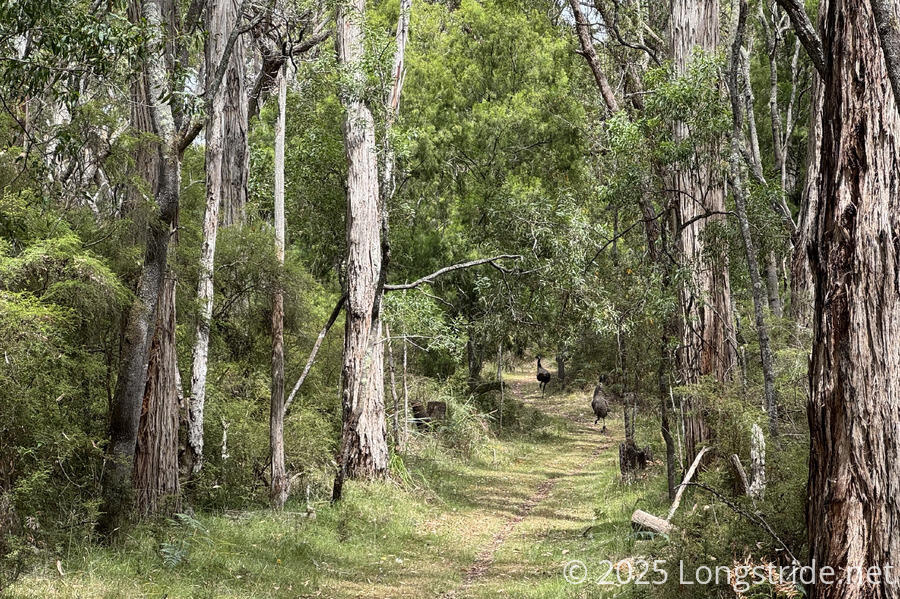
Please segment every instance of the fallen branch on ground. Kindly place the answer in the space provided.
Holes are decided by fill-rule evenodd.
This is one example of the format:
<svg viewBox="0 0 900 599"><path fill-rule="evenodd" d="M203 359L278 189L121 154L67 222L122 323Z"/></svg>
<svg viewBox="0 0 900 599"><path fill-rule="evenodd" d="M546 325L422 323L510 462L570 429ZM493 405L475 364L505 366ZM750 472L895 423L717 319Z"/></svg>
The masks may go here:
<svg viewBox="0 0 900 599"><path fill-rule="evenodd" d="M673 502L666 519L659 518L641 510L637 510L632 514L631 521L633 525L639 528L643 528L658 533L667 534L676 529L670 522L680 504L684 490L690 483L703 457L710 448L707 446L702 449L695 458L678 489L675 499Z"/></svg>

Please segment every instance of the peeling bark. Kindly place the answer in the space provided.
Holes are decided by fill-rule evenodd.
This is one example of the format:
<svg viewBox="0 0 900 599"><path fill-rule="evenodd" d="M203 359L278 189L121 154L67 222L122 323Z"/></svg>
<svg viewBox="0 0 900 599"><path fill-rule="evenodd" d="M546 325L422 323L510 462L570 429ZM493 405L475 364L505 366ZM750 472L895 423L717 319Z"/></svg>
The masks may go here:
<svg viewBox="0 0 900 599"><path fill-rule="evenodd" d="M150 346L156 321L158 303L164 287L170 231L177 218L180 177L180 157L178 153L175 123L171 106L158 100L168 96L167 60L169 51L166 45L164 10L172 8L165 1L143 0L141 13L149 28L146 42L147 56L144 63L146 97L150 99L149 110L153 131L158 137L155 195L158 211L148 224L145 254L135 299L125 318L118 375L110 413L109 463L103 482L102 514L99 525L104 534L111 535L120 529L128 517L133 500L132 477L140 417L145 387Z"/></svg>
<svg viewBox="0 0 900 599"><path fill-rule="evenodd" d="M204 215L197 294L198 316L192 362L190 416L188 437L190 470L192 475L199 473L203 465L203 434L209 342L214 290L213 279L217 234L221 214L222 224L228 225L242 222L246 198L249 167L248 114L246 94L243 81L243 40L239 36L234 42L227 67L223 74L224 80L217 86L215 66L222 60L229 37L238 24L239 6L234 0L210 0L206 7L206 23L209 33L206 41L205 56L207 71L206 89L215 91L205 125L205 137L206 205Z"/></svg>
<svg viewBox="0 0 900 599"><path fill-rule="evenodd" d="M900 183L896 175L900 161L900 121L869 0L828 0L823 12L822 37L827 60L822 82L823 90L821 164L810 257L815 285L814 340L810 370L809 428L811 432L807 515L810 555L818 567L829 566L842 573L849 568L891 568L890 574L868 584L865 576L838 577L834 584L814 584L807 593L814 599L876 599L900 597L900 587L896 584L900 553L900 542L895 525L900 519L900 441L896 432L900 416L900 346L895 342L900 331L900 241L900 211L897 204ZM900 6L893 2L890 17L900 19Z"/></svg>
<svg viewBox="0 0 900 599"><path fill-rule="evenodd" d="M174 274L170 271L166 278L164 290L159 303L156 327L151 348L137 440L134 471L135 505L138 514L143 517L162 514L170 514L180 510L180 490L178 464L179 407L177 381L175 292L176 282Z"/></svg>
<svg viewBox="0 0 900 599"><path fill-rule="evenodd" d="M725 210L724 184L712 162L719 153L718 147L704 149L708 157L699 157L673 174L672 188L676 194L677 221L682 229L677 242L679 254L691 274L681 291L680 347L676 354L676 362L681 384L694 384L703 376L711 375L719 382L730 380L736 359L734 349L729 341L733 333L730 305L730 286L727 257L723 255L711 257L703 236L708 223L723 220L722 213L703 218L705 213L719 213ZM719 43L719 5L717 0L671 0L671 45L676 74L684 76L688 71L696 47L707 53L717 51ZM697 454L701 445L709 439L710 432L704 420L701 407L690 397L683 398L686 458L691 461ZM675 123L675 138L680 141L690 137L691 133L686 123Z"/></svg>
<svg viewBox="0 0 900 599"><path fill-rule="evenodd" d="M346 276L347 298L342 374L342 406L343 410L341 442L337 457L338 469L333 491L333 500L341 499L344 480L355 477L370 478L380 476L386 471L388 455L383 390L383 351L379 318L381 289L384 283L382 275L381 210L373 114L361 95L366 81L363 68L365 0L350 0L337 6L336 41L338 61L346 73L339 96L346 113L344 125L344 144L349 166L347 178L347 247Z"/></svg>
<svg viewBox="0 0 900 599"><path fill-rule="evenodd" d="M282 509L287 499L289 488L285 463L284 434L285 401L284 348L284 316L283 291L279 283L274 293L272 313L272 371L270 411L270 501L275 509ZM274 220L276 255L279 262L283 267L285 258L285 131L287 74L283 71L278 80L278 115L275 128L275 153Z"/></svg>

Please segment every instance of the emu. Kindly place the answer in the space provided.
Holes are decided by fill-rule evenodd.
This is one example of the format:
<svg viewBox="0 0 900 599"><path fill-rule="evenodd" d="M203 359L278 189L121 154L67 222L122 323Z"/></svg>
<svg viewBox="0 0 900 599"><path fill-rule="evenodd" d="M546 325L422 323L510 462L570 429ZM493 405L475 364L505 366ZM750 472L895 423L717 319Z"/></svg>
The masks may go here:
<svg viewBox="0 0 900 599"><path fill-rule="evenodd" d="M609 402L603 387L604 376L603 378L601 375L599 384L595 388L591 404L592 409L596 417L595 424L599 423L599 419L603 419L603 428L601 432L605 433L606 431L605 419L608 415L609 411Z"/></svg>
<svg viewBox="0 0 900 599"><path fill-rule="evenodd" d="M537 373L536 377L539 382L539 386L541 390L543 399L547 383L551 380L551 375L549 371L542 367L541 362L541 358L539 355L537 358Z"/></svg>

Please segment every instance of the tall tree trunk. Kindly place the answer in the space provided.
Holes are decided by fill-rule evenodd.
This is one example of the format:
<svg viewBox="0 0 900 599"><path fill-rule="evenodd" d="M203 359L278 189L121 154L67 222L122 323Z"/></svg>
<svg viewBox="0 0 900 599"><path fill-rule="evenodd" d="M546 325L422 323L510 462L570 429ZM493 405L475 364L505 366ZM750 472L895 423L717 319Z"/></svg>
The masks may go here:
<svg viewBox="0 0 900 599"><path fill-rule="evenodd" d="M143 137L150 139L137 145L133 153L133 158L137 177L149 185L149 196L154 197L157 190L157 177L159 154L157 142L152 140L152 134L154 130L150 108L150 101L148 97L148 83L145 71L142 69L134 75L130 85L130 127L135 132L143 134L151 134ZM133 210L145 195L140 190L134 188L126 199L126 204L122 209L123 214L134 214ZM139 23L141 19L141 6L139 0L130 0L128 7L129 20L134 23Z"/></svg>
<svg viewBox="0 0 900 599"><path fill-rule="evenodd" d="M207 143L207 185L211 184L220 197L222 223L225 227L244 223L248 189L249 163L248 111L248 95L244 79L245 41L240 35L234 42L226 69L207 122L215 128L222 145L213 149L212 156ZM208 89L213 88L214 68L222 58L227 41L232 31L238 24L239 12L241 3L237 0L207 0L208 21L207 66Z"/></svg>
<svg viewBox="0 0 900 599"><path fill-rule="evenodd" d="M337 456L338 470L333 491L333 500L341 499L344 480L355 477L370 478L383 475L387 467L386 427L383 392L383 350L379 317L381 289L383 285L381 229L383 224L379 193L379 182L373 117L361 94L365 86L365 74L363 69L365 0L351 0L337 5L336 42L338 61L346 74L339 97L345 110L344 141L348 162L347 195L347 260L346 275L347 299L342 372L342 395L343 421L340 448Z"/></svg>
<svg viewBox="0 0 900 599"><path fill-rule="evenodd" d="M824 101L822 80L818 74L814 72L812 85L809 134L807 152L807 166L806 179L803 188L798 230L795 234L794 249L791 266L791 315L799 327L806 328L812 326L814 285L809 255L811 249L810 244L814 242L814 233L816 215L819 209L819 177L822 149L822 108Z"/></svg>
<svg viewBox="0 0 900 599"><path fill-rule="evenodd" d="M673 183L677 204L677 222L682 231L677 241L680 256L690 271L690 276L680 293L682 316L680 323L680 347L676 355L677 367L682 384L696 383L702 376L711 375L719 382L730 380L735 362L735 352L730 342L732 327L730 307L730 287L727 258L724 254L710 257L703 237L707 223L721 221L725 217L718 213L704 218L703 214L724 212L724 184L710 159L698 155L691 167L685 166L673 175ZM687 75L696 47L705 52L716 52L719 44L719 0L672 0L671 35L672 53L676 74ZM692 461L699 451L699 446L709 438L710 432L704 420L701 407L695 399L688 397L684 400L686 461ZM687 139L692 135L686 123L675 123L675 136L678 141ZM719 147L705 148L703 152L712 158L719 154Z"/></svg>
<svg viewBox="0 0 900 599"><path fill-rule="evenodd" d="M158 213L149 221L143 265L135 299L125 319L119 368L110 417L109 463L103 482L103 500L100 530L111 535L122 526L131 510L133 496L131 483L139 422L145 387L150 344L155 326L158 302L164 287L170 231L177 218L180 176L180 163L173 111L164 99L170 97L169 88L163 14L163 7L156 0L144 0L141 13L149 28L145 43L147 54L144 64L152 127L160 142L158 147L156 197Z"/></svg>
<svg viewBox="0 0 900 599"><path fill-rule="evenodd" d="M278 284L274 293L272 315L272 372L270 414L270 500L275 509L282 509L286 501L289 491L285 463L284 434L285 401L284 392L284 375L283 324L284 312L282 287ZM283 267L285 256L285 131L287 73L283 70L279 76L278 87L278 114L275 130L275 158L274 215L276 254L279 262Z"/></svg>
<svg viewBox="0 0 900 599"><path fill-rule="evenodd" d="M896 429L900 416L900 347L895 340L900 332L900 251L896 233L900 231L899 182L896 174L900 165L900 122L869 0L829 0L823 10L822 35L826 64L823 76L822 139L818 205L815 212L810 257L815 284L814 339L810 371L809 427L811 432L807 518L811 558L819 569L828 565L841 574L833 584L812 585L810 598L873 599L900 597L900 586L896 585L900 554L900 541L894 524L900 520L900 449ZM869 567L878 567L883 574L871 585L865 575ZM892 1L892 21L900 20L900 4ZM848 568L860 569L862 576L845 577Z"/></svg>
<svg viewBox="0 0 900 599"><path fill-rule="evenodd" d="M384 149L384 167L382 175L381 199L385 206L385 219L387 204L393 196L395 191L395 173L396 159L391 132L393 124L399 112L400 99L405 78L405 52L408 39L412 0L400 0L399 14L395 40L395 50L392 71L392 84L387 98L385 102L386 115Z"/></svg>
<svg viewBox="0 0 900 599"><path fill-rule="evenodd" d="M747 0L739 0L739 13L731 55L731 66L728 79L733 117L733 127L731 140L730 173L736 213L751 280L751 289L764 378L764 388L770 433L773 437L778 435L777 400L775 388L774 363L767 324L765 320L765 301L763 285L759 270L758 254L750 229L747 207L748 195L744 184L743 165L741 154L744 132L743 105L740 92L741 52L747 15Z"/></svg>
<svg viewBox="0 0 900 599"><path fill-rule="evenodd" d="M221 219L225 225L242 222L246 200L249 165L247 98L243 81L243 40L239 36L234 43L222 83L218 86L205 126L206 205L204 215L197 294L198 316L193 354L191 382L190 423L188 435L190 471L195 475L203 468L203 434L209 342L214 290L213 280L214 264L220 209L225 208ZM206 7L207 36L205 52L207 78L206 89L215 89L216 67L223 57L228 38L238 21L238 4L233 0L209 0Z"/></svg>
<svg viewBox="0 0 900 599"><path fill-rule="evenodd" d="M142 517L173 512L180 510L180 494L178 458L179 404L177 381L175 293L177 279L170 270L165 280L164 291L158 306L156 326L150 352L147 377L139 425L133 477L136 494L136 510Z"/></svg>

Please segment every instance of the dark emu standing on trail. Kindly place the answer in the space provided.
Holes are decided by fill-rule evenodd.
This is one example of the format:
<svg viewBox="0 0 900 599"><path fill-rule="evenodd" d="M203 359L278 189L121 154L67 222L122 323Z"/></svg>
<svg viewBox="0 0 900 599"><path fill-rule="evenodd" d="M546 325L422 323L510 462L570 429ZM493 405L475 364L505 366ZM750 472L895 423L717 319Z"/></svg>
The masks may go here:
<svg viewBox="0 0 900 599"><path fill-rule="evenodd" d="M536 377L539 382L539 386L541 390L543 399L547 383L551 380L551 375L549 371L542 367L541 362L541 358L539 355L537 358L537 373Z"/></svg>
<svg viewBox="0 0 900 599"><path fill-rule="evenodd" d="M596 417L595 424L597 424L600 419L603 419L603 428L601 432L606 432L605 418L608 416L609 410L609 402L606 394L603 388L603 380L602 376L600 382L595 388L591 404L592 409Z"/></svg>

